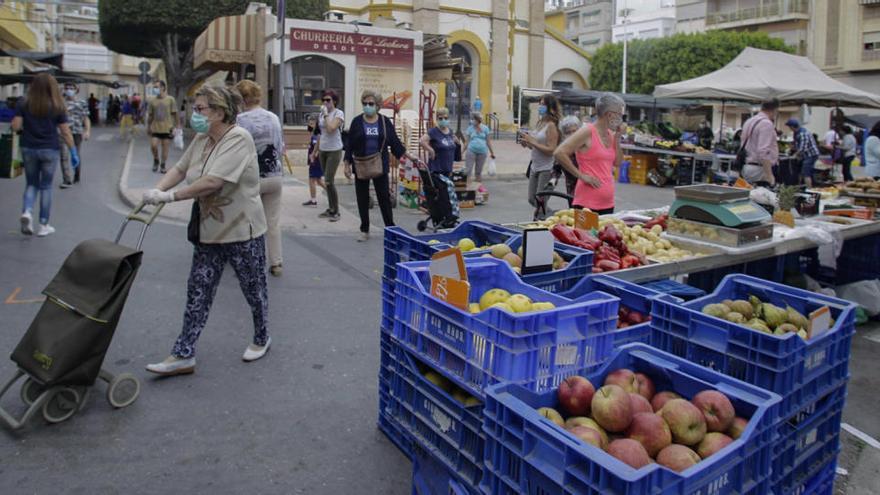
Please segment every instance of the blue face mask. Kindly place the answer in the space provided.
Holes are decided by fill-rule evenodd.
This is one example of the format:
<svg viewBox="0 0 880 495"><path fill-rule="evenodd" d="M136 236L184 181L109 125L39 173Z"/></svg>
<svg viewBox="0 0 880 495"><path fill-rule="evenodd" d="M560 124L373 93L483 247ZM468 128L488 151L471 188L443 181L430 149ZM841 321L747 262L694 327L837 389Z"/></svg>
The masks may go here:
<svg viewBox="0 0 880 495"><path fill-rule="evenodd" d="M365 105L364 107L363 105L363 113L367 116L372 116L376 114L377 110L376 106L375 105L371 105L369 106Z"/></svg>
<svg viewBox="0 0 880 495"><path fill-rule="evenodd" d="M537 110L539 115L542 116L546 115L547 111L547 106L545 105L539 105Z"/></svg>
<svg viewBox="0 0 880 495"><path fill-rule="evenodd" d="M447 127L449 123L449 122L448 118L440 118L442 119L438 119L437 124L438 122L438 126L443 127Z"/></svg>
<svg viewBox="0 0 880 495"><path fill-rule="evenodd" d="M207 117L199 113L193 112L190 119L190 123L191 127L195 132L200 133L207 133L209 129L209 123Z"/></svg>

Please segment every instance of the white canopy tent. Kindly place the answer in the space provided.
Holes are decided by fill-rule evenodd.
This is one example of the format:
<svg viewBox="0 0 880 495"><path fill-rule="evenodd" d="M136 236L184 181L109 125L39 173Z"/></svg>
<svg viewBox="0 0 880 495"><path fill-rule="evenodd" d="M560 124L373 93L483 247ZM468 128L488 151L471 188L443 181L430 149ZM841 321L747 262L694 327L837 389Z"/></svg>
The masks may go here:
<svg viewBox="0 0 880 495"><path fill-rule="evenodd" d="M688 80L655 87L654 96L660 98L687 98L758 102L774 98L784 102L832 107L839 106L873 108L880 108L880 96L847 85L828 76L807 58L784 53L747 47L732 61L724 67L709 74Z"/></svg>

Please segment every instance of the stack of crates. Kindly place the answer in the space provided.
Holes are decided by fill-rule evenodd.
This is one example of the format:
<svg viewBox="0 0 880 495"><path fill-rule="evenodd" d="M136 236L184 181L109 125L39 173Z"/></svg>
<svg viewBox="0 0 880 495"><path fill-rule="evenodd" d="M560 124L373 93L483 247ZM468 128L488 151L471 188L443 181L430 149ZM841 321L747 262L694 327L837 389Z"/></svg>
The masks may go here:
<svg viewBox="0 0 880 495"><path fill-rule="evenodd" d="M628 174L629 182L634 184L645 185L649 184L648 177L648 172L653 169L657 168L657 163L658 157L653 154L635 154L630 157L630 164Z"/></svg>
<svg viewBox="0 0 880 495"><path fill-rule="evenodd" d="M849 302L744 275L726 276L712 294L680 305L659 300L653 305L651 345L680 357L780 395L782 399L774 426L779 439L773 451L771 484L774 494L831 493L830 484L823 481L829 469L832 475L840 447L841 414L845 403L851 340L855 332L855 305ZM729 299L747 299L752 295L782 308L791 306L805 316L824 306L829 307L834 323L827 333L805 340L793 333L780 336L763 333L700 312L705 305ZM826 492L803 491L806 486L829 486Z"/></svg>

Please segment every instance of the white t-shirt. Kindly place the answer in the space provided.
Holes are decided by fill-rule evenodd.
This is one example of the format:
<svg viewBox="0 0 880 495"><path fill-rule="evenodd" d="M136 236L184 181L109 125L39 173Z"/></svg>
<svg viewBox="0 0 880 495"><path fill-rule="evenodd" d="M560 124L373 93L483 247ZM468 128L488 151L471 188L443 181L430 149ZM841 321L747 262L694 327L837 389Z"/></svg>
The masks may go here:
<svg viewBox="0 0 880 495"><path fill-rule="evenodd" d="M833 130L829 130L824 136L823 140L825 145L828 147L832 147L836 141L840 140L837 132Z"/></svg>
<svg viewBox="0 0 880 495"><path fill-rule="evenodd" d="M345 117L344 112L337 108L333 110L333 111L327 119L320 117L318 119L318 124L321 132L319 146L319 151L337 151L343 149L342 134L342 125L333 132L328 132L325 128L325 121L333 122L333 118L337 118L341 119L344 126Z"/></svg>

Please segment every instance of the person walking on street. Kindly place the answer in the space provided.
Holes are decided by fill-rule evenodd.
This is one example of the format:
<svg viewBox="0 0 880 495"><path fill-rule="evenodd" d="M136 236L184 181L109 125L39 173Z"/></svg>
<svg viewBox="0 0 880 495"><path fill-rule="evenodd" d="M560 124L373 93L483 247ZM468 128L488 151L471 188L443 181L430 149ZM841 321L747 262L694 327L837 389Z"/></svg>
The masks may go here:
<svg viewBox="0 0 880 495"><path fill-rule="evenodd" d="M454 134L449 126L449 110L445 107L441 107L436 110L436 126L431 128L420 140L420 146L426 151L429 158L428 165L430 172L450 176L452 172L456 147L459 143L458 139Z"/></svg>
<svg viewBox="0 0 880 495"><path fill-rule="evenodd" d="M134 129L134 117L132 105L127 95L123 95L120 109L121 113L120 126L120 133L121 137L130 139L133 137Z"/></svg>
<svg viewBox="0 0 880 495"><path fill-rule="evenodd" d="M359 177L357 162L364 163L372 158L381 160L382 173L372 179L385 227L394 225L389 187L389 147L392 154L399 159L404 156L414 162L418 161L417 157L409 155L395 132L394 124L386 117L379 113L379 105L382 100L381 95L371 90L365 90L361 97L363 112L352 120L349 132L349 141L345 151L345 162L344 175L351 180L353 176L353 164L355 164L354 173L357 204L361 222L358 243L369 240L369 227L370 177Z"/></svg>
<svg viewBox="0 0 880 495"><path fill-rule="evenodd" d="M243 98L244 106L243 111L237 115L237 123L251 134L257 152L260 178L260 194L267 223L267 246L269 270L273 276L280 276L282 272L282 241L280 223L282 200L282 157L285 152L282 129L278 117L273 113L261 108L262 88L253 81L242 80L235 86Z"/></svg>
<svg viewBox="0 0 880 495"><path fill-rule="evenodd" d="M77 151L81 151L82 141L88 141L90 137L91 123L86 102L77 99L78 88L76 84L68 82L64 86L64 95L68 122ZM71 166L71 154L68 147L61 145L61 165L63 181L60 187L64 189L80 182L82 163L75 167Z"/></svg>
<svg viewBox="0 0 880 495"><path fill-rule="evenodd" d="M743 179L753 185L765 184L774 185L775 179L772 168L778 161L778 146L775 122L779 106L779 102L776 98L763 102L760 111L744 123L742 130L742 140L746 155L746 161L740 174ZM805 172L802 167L801 174L805 177Z"/></svg>
<svg viewBox="0 0 880 495"><path fill-rule="evenodd" d="M858 145L853 130L850 126L843 126L843 137L841 141L840 147L843 153L841 161L843 168L843 176L845 181L850 181L854 180L851 170L852 163L856 156L856 152Z"/></svg>
<svg viewBox="0 0 880 495"><path fill-rule="evenodd" d="M558 101L553 95L548 94L542 96L539 101L538 112L540 118L536 130L521 134L520 145L531 150L531 159L528 170L529 180L527 202L536 209L536 221L538 214L537 208L544 203L537 198L536 193L545 190L550 180L554 163L553 155L559 142L559 134L558 125L560 117L560 111Z"/></svg>
<svg viewBox="0 0 880 495"><path fill-rule="evenodd" d="M307 156L309 171L309 187L310 199L301 204L304 206L313 207L317 207L316 195L318 186L326 191L321 164L316 154L319 138L319 130L317 124L317 117L314 115L309 115L307 120L308 130L310 141L308 149Z"/></svg>
<svg viewBox="0 0 880 495"><path fill-rule="evenodd" d="M873 125L865 142L865 150L864 154L865 168L865 172L868 177L880 177L880 121Z"/></svg>
<svg viewBox="0 0 880 495"><path fill-rule="evenodd" d="M815 168L815 164L819 156L819 150L812 134L806 128L802 127L797 119L791 118L786 122L786 126L792 129L795 148L795 157L800 163L800 174L807 187L812 187L813 181L813 175Z"/></svg>
<svg viewBox="0 0 880 495"><path fill-rule="evenodd" d="M625 108L624 99L613 93L604 93L596 99L596 118L594 122L584 125L561 144L554 153L554 157L567 171L578 176L573 203L574 208L587 208L600 215L613 213L615 201L615 182L612 169L620 166L623 155L620 145L620 136ZM576 163L570 158L575 155Z"/></svg>
<svg viewBox="0 0 880 495"><path fill-rule="evenodd" d="M87 104L89 112L89 119L94 125L98 125L99 119L99 100L95 97L94 93L90 93Z"/></svg>
<svg viewBox="0 0 880 495"><path fill-rule="evenodd" d="M317 151L317 157L320 161L325 183L325 187L328 198L328 209L319 215L320 218L326 218L333 223L340 219L338 193L335 184L335 179L339 164L343 156L342 130L345 119L344 112L337 108L339 97L335 91L329 89L323 92L321 110L318 120L318 124L320 132ZM314 154L311 159L315 158Z"/></svg>
<svg viewBox="0 0 880 495"><path fill-rule="evenodd" d="M56 80L49 73L39 73L32 81L28 88L26 98L19 100L11 125L12 131L21 133L20 142L26 182L21 218L21 232L26 235L34 235L33 210L38 192L40 199L39 229L35 231L37 236L44 237L56 232L49 222L52 199L52 186L53 176L60 159L59 131L71 154L71 163L74 169L79 166L79 155L67 120L65 104Z"/></svg>
<svg viewBox="0 0 880 495"><path fill-rule="evenodd" d="M152 171L165 173L170 144L173 139L173 134L178 125L178 115L176 102L174 97L167 94L167 89L165 81L159 80L152 90L154 95L147 103L148 130L151 136L151 148L153 159ZM158 153L161 145L161 157Z"/></svg>
<svg viewBox="0 0 880 495"><path fill-rule="evenodd" d="M564 176L565 180L565 192L573 198L578 179L577 175L572 174L568 169L564 168L558 160L554 160L554 165L552 173L553 187L550 189L555 189L555 185L558 181L560 177ZM561 134L560 143L571 136L585 124L576 116L570 115L565 117L560 121L559 128ZM575 155L571 155L571 159L572 163L576 163L576 159Z"/></svg>
<svg viewBox="0 0 880 495"><path fill-rule="evenodd" d="M495 156L490 137L490 129L482 123L482 114L475 110L471 115L471 122L464 132L466 153L465 151L465 175L469 177L474 173L476 182L482 182L482 171L488 154L494 160Z"/></svg>
<svg viewBox="0 0 880 495"><path fill-rule="evenodd" d="M187 286L187 298L183 320L183 328L168 358L161 362L147 365L146 370L161 375L175 375L193 373L196 364L195 355L196 343L207 322L210 309L226 263L231 265L239 281L240 288L251 308L255 333L242 358L246 363L264 357L271 344L268 329L268 298L265 243L266 221L260 196L259 169L256 148L249 132L235 123L241 96L232 88L204 86L196 92L190 124L197 134L176 165L165 174L154 188L144 193L143 201L149 205L190 199L194 200L190 240L193 244L192 265ZM199 177L191 183L176 190L171 190L185 179L191 170Z"/></svg>

